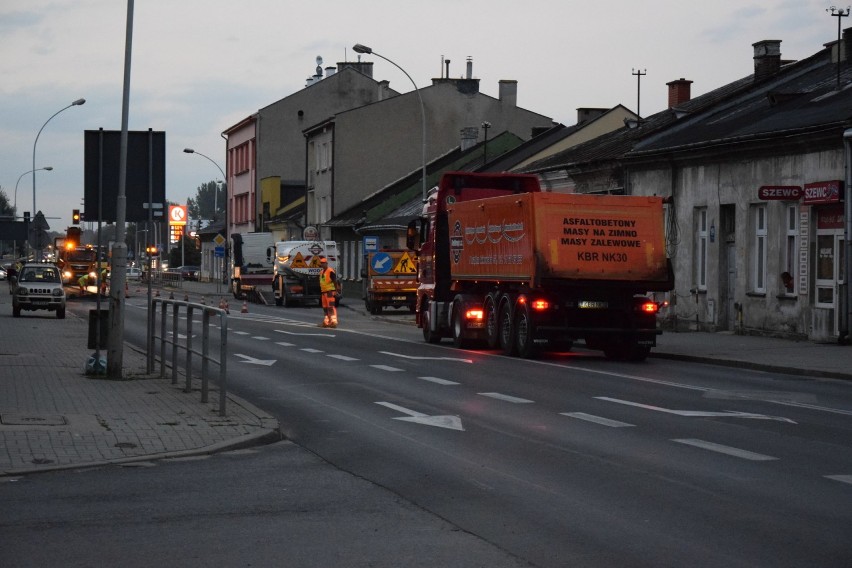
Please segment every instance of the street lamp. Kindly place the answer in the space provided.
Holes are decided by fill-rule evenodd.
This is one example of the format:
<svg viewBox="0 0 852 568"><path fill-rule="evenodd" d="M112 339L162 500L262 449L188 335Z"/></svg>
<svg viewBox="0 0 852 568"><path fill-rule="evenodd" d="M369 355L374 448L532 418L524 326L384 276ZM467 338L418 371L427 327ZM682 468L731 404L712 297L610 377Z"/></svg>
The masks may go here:
<svg viewBox="0 0 852 568"><path fill-rule="evenodd" d="M407 72L395 62L379 54L368 47L361 44L357 44L352 48L356 53L363 54L371 54L383 59L396 67L406 75L413 85L419 100L421 112L422 126L422 200L425 204L427 200L426 177L426 119L425 106L419 90L415 82Z"/></svg>
<svg viewBox="0 0 852 568"><path fill-rule="evenodd" d="M52 171L54 167L50 166L44 166L46 167L39 168L25 172L19 177L16 183L14 195L14 203L13 207L16 211L17 216L17 204L16 206L17 192L18 184L24 176L35 171L43 170L48 171Z"/></svg>
<svg viewBox="0 0 852 568"><path fill-rule="evenodd" d="M185 153L192 154L197 154L205 158L215 165L219 170L222 175L222 179L226 179L226 175L220 166L213 160L209 157L191 148L186 148L182 151ZM214 191L214 222L218 213L218 186Z"/></svg>
<svg viewBox="0 0 852 568"><path fill-rule="evenodd" d="M61 109L55 113L49 118L47 119L38 132L34 142L33 149L32 171L33 175L33 202L32 215L34 219L37 212L36 205L36 178L35 171L37 171L35 164L36 154L36 146L40 135L42 131L51 120L60 113L73 106L79 106L85 104L86 101L83 97L74 101L69 105Z"/></svg>

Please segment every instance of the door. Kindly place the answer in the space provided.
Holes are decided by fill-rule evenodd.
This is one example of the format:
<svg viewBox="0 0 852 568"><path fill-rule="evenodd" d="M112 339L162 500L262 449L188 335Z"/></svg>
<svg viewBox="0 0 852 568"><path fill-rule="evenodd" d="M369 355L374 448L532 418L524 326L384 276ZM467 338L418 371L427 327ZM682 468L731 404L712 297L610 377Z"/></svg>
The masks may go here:
<svg viewBox="0 0 852 568"><path fill-rule="evenodd" d="M818 230L817 236L815 282L816 290L815 307L830 310L833 314L833 330L835 335L839 334L840 319L838 316L842 307L841 289L844 283L845 274L844 253L845 240L842 230L823 230Z"/></svg>

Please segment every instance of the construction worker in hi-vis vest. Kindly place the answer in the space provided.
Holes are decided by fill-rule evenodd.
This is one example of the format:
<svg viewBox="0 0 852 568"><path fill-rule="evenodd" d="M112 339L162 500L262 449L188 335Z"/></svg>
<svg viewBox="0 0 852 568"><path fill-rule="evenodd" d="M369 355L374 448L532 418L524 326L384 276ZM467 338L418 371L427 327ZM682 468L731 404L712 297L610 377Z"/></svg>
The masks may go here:
<svg viewBox="0 0 852 568"><path fill-rule="evenodd" d="M321 271L319 277L322 307L324 311L324 320L319 327L337 327L338 323L335 298L335 294L337 287L336 283L337 279L335 271L328 266L328 259L323 255L320 260Z"/></svg>

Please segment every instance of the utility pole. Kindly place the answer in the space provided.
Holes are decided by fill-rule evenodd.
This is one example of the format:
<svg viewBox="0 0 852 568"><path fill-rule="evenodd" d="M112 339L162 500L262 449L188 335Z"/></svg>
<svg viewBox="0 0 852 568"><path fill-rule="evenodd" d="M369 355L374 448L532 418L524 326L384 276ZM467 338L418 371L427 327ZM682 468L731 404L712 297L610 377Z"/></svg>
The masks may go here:
<svg viewBox="0 0 852 568"><path fill-rule="evenodd" d="M640 86L641 82L641 77L647 74L647 69L641 70L636 69L632 69L632 75L637 76L637 106L636 113L639 118L641 118L640 107L640 98L641 90Z"/></svg>
<svg viewBox="0 0 852 568"><path fill-rule="evenodd" d="M836 8L834 5L825 11L829 12L832 17L837 17L838 24L837 55L837 87L839 91L840 85L841 62L842 56L841 31L841 27L842 18L850 16L850 9L849 5L845 10L841 8Z"/></svg>

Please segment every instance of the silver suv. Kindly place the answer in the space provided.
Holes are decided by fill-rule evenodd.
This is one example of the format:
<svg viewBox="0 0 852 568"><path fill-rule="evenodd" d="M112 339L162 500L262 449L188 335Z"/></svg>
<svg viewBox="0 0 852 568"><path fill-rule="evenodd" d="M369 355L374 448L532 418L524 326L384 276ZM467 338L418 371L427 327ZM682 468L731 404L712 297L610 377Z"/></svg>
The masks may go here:
<svg viewBox="0 0 852 568"><path fill-rule="evenodd" d="M13 295L13 317L20 317L22 310L47 310L56 312L57 318L62 319L66 316L66 298L59 270L54 264L29 263L23 265L18 273Z"/></svg>

